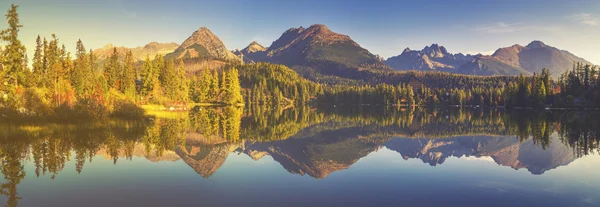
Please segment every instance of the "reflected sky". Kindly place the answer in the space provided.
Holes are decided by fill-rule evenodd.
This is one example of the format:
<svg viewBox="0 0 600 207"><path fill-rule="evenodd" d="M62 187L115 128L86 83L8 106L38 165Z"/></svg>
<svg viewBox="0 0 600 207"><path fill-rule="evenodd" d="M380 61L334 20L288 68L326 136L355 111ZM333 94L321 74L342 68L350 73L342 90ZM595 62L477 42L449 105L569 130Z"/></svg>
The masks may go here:
<svg viewBox="0 0 600 207"><path fill-rule="evenodd" d="M433 167L418 159L405 160L396 152L386 148L381 148L361 159L347 169L332 173L325 179L315 179L307 175L290 174L269 155L257 160L233 151L215 174L207 178L201 177L182 160L152 162L143 157L135 157L131 160L123 160L116 164L100 155L87 164L81 174L77 174L73 161L68 162L64 170L52 181L49 176L27 176L19 186L20 196L24 198L18 206L166 206L176 204L215 206L234 206L238 205L267 206L329 206L333 205L356 206L374 205L395 206L400 203L410 206L430 206L437 205L472 206L597 206L600 196L600 180L594 175L600 168L600 156L596 155L579 158L565 167L560 167L536 177L526 170L515 170L499 165L488 158L460 157L449 157L443 165ZM34 168L32 162L26 162L25 169L29 174Z"/></svg>
<svg viewBox="0 0 600 207"><path fill-rule="evenodd" d="M570 114L513 115L502 112L429 112L409 111L375 114L326 114L313 110L254 113L265 117L251 117L236 109L207 109L174 119L159 118L149 123L108 122L97 125L0 126L0 169L2 173L0 201L8 206L166 206L181 205L204 206L475 206L600 206L600 157L597 153L596 120Z"/></svg>

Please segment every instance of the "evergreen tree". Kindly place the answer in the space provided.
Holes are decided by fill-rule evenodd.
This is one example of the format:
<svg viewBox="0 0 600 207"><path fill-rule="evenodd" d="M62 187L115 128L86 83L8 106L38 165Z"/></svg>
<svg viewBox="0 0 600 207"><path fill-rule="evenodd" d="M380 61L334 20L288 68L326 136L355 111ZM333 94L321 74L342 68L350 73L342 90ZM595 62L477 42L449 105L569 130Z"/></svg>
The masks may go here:
<svg viewBox="0 0 600 207"><path fill-rule="evenodd" d="M92 73L96 74L98 71L98 57L92 52L94 51L90 49L89 54L89 59L90 69Z"/></svg>
<svg viewBox="0 0 600 207"><path fill-rule="evenodd" d="M178 77L178 73L175 68L173 60L167 60L165 66L165 68L163 72L163 82L162 87L164 88L164 92L167 98L171 100L177 100L178 92L180 88L179 87L179 83L180 81Z"/></svg>
<svg viewBox="0 0 600 207"><path fill-rule="evenodd" d="M113 48L113 53L112 53L104 67L104 75L109 87L119 90L122 88L120 88L121 70L121 64L119 60L119 55L116 48Z"/></svg>
<svg viewBox="0 0 600 207"><path fill-rule="evenodd" d="M124 94L128 97L134 97L136 91L135 76L134 61L132 52L130 50L126 52L124 64L121 77L121 89Z"/></svg>
<svg viewBox="0 0 600 207"><path fill-rule="evenodd" d="M185 65L183 61L184 60L180 60L177 72L179 82L178 99L181 101L188 101L189 99L189 93L190 83L187 77L186 76Z"/></svg>
<svg viewBox="0 0 600 207"><path fill-rule="evenodd" d="M26 61L25 56L26 52L24 47L21 42L18 38L18 34L23 25L20 25L19 16L17 12L18 6L12 4L6 15L6 19L8 23L8 28L0 32L1 40L7 43L4 48L3 53L2 71L0 71L0 82L5 82L3 79L8 76L10 82L15 86L19 85L25 81L26 75L28 71L24 64Z"/></svg>
<svg viewBox="0 0 600 207"><path fill-rule="evenodd" d="M150 93L158 83L158 76L159 74L154 65L149 56L145 56L147 57L142 65L141 72L141 78L142 84L140 93L144 96L148 96Z"/></svg>
<svg viewBox="0 0 600 207"><path fill-rule="evenodd" d="M225 76L225 81L224 79L225 85L225 94L223 102L234 105L243 103L243 98L241 95L241 88L239 82L238 71L236 68L232 68L224 72Z"/></svg>
<svg viewBox="0 0 600 207"><path fill-rule="evenodd" d="M45 72L44 73L43 56L43 48L42 41L39 35L38 35L36 39L36 48L34 54L32 66L33 74L33 78L37 86L41 86L41 82L44 78Z"/></svg>
<svg viewBox="0 0 600 207"><path fill-rule="evenodd" d="M91 95L94 85L93 86L94 80L93 74L90 68L89 57L85 48L81 40L78 40L76 48L76 57L74 70L71 78L72 86L75 90L78 97L82 98ZM66 59L68 60L71 58L69 57Z"/></svg>

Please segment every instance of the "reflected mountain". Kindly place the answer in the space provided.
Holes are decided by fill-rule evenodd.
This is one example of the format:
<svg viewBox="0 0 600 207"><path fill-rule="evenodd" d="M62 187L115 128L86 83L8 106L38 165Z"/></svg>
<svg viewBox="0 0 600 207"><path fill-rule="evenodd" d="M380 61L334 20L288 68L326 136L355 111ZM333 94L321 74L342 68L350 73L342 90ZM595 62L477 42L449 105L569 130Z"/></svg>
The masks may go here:
<svg viewBox="0 0 600 207"><path fill-rule="evenodd" d="M186 164L190 166L194 171L203 177L207 178L214 174L223 164L230 153L231 153L241 147L239 143L224 143L212 145L206 145L200 144L196 142L186 140L186 144L184 146L176 148L176 152Z"/></svg>
<svg viewBox="0 0 600 207"><path fill-rule="evenodd" d="M389 138L366 138L356 133L361 129L355 128L336 130L321 130L321 125L307 128L301 131L296 135L282 141L262 142L258 142L250 144L242 151L254 159L259 159L267 154L284 167L288 172L302 175L306 174L315 178L325 178L333 172L349 168L353 164L363 157L376 150L382 146L379 143Z"/></svg>
<svg viewBox="0 0 600 207"><path fill-rule="evenodd" d="M404 159L420 159L424 162L432 166L442 165L448 157L491 157L498 165L506 166L516 169L525 168L533 174L539 175L549 170L569 164L577 158L572 149L561 143L557 136L552 136L550 145L545 149L536 144L534 140L530 139L522 142L512 137L500 137L478 136L472 137L458 137L447 139L417 139L395 138L384 144L386 148L400 153Z"/></svg>
<svg viewBox="0 0 600 207"><path fill-rule="evenodd" d="M432 166L442 165L449 157L463 158L470 157L489 157L501 166L527 170L534 175L540 175L555 168L568 165L578 158L600 152L600 121L596 113L569 112L538 113L523 111L516 113L493 110L473 110L451 109L427 110L366 108L362 109L317 109L300 106L286 109L269 109L211 108L195 109L185 115L136 121L110 121L105 123L83 124L20 125L0 124L0 171L4 177L1 183L0 194L8 197L8 206L17 206L19 198L17 187L25 175L24 163L31 161L34 168L33 176L55 179L72 161L78 173L86 173L85 165L97 157L112 160L115 165L138 157L154 162L183 162L205 179L215 174L232 153L244 153L255 161L269 155L288 172L323 179L338 171L348 169L359 160L384 147L399 153L398 159L419 159Z"/></svg>

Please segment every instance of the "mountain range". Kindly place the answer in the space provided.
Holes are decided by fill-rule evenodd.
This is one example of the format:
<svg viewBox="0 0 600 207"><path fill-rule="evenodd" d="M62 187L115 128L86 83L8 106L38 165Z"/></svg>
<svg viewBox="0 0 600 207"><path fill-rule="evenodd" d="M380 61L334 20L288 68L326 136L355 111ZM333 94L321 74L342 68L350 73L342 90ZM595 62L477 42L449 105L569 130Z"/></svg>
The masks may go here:
<svg viewBox="0 0 600 207"><path fill-rule="evenodd" d="M571 68L574 63L579 62L586 64L592 64L583 58L578 57L567 51L558 49L536 40L531 42L527 46L515 45L498 49L491 55L463 55L462 53L452 54L447 52L446 48L435 44L426 47L420 51L414 51L407 48L400 55L389 58L384 62L397 70L437 70L456 73L474 75L508 75L512 76L521 74L528 75L539 72L544 68L548 69L554 77L558 77L562 73Z"/></svg>
<svg viewBox="0 0 600 207"><path fill-rule="evenodd" d="M142 157L154 162L163 161L176 161L180 159L188 165L197 173L205 178L212 176L221 168L230 154L234 153L238 154L242 153L257 161L268 155L290 173L309 176L319 179L327 178L331 173L347 169L364 157L383 148L398 152L404 160L417 159L432 166L442 165L449 158L466 158L470 157L489 158L499 165L519 169L527 169L531 174L538 175L561 166L566 166L577 159L573 149L563 144L556 133L550 136L550 144L544 149L531 139L522 142L511 136L490 136L486 135L472 136L466 136L462 135L444 138L393 138L389 136L371 135L369 131L359 127L346 127L338 129L332 129L326 126L335 126L330 123L325 123L303 129L296 134L287 139L278 141L258 142L254 141L230 142L223 138L187 135L184 147L179 147L174 151L167 150L157 157L154 152L145 152L141 143L136 144L133 156ZM115 159L108 151L101 150L96 153L108 159ZM118 157L126 157L126 152L118 151Z"/></svg>
<svg viewBox="0 0 600 207"><path fill-rule="evenodd" d="M288 29L276 40L266 47L255 41L251 42L245 49L228 50L223 42L206 27L202 27L196 31L180 45L173 43L151 43L143 47L131 48L133 53L137 60L142 60L146 55L161 54L166 54L166 58L190 60L185 62L192 72L208 66L221 66L228 62L242 62L246 63L267 62L286 65L307 78L321 82L327 82L337 78L358 80L365 79L365 71L375 72L380 71L406 70L439 71L472 75L507 75L512 76L521 74L528 75L539 72L543 68L547 68L555 78L572 67L575 62L581 62L585 64L592 63L571 53L548 45L540 41L533 41L525 46L515 45L498 49L491 55L451 53L443 46L435 44L425 47L421 50L404 49L398 56L391 57L385 60L362 47L348 36L331 31L326 25L316 24L307 28L301 27ZM99 55L100 59L105 59L112 51L112 45L96 50ZM128 48L118 47L119 52Z"/></svg>
<svg viewBox="0 0 600 207"><path fill-rule="evenodd" d="M156 54L166 55L171 53L180 46L176 43L164 43L152 42L147 45L133 48L129 48L121 46L115 46L111 44L108 44L101 48L93 50L93 52L101 63L110 57L113 53L115 48L116 48L119 55L124 56L127 50L131 50L133 56L135 61L144 61L147 55L152 61Z"/></svg>

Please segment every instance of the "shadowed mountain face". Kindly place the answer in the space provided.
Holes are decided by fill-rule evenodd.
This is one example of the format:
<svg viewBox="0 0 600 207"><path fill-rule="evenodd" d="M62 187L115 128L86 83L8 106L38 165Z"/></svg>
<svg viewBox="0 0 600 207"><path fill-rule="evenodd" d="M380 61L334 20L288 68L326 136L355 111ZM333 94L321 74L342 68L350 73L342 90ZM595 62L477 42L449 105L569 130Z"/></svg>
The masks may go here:
<svg viewBox="0 0 600 207"><path fill-rule="evenodd" d="M359 134L360 129L354 128L339 130L326 130L313 133L317 129L308 128L285 140L272 142L256 143L247 146L243 151L256 160L265 155L270 155L273 159L281 164L288 172L303 175L307 174L312 177L317 178L325 178L330 174L336 171L347 169L353 164L370 153L377 150L380 146L373 140L387 140L387 138L375 138L363 139Z"/></svg>
<svg viewBox="0 0 600 207"><path fill-rule="evenodd" d="M234 54L242 58L243 58L244 62L247 63L255 63L259 61L257 60L263 60L266 55L267 48L264 47L255 41L251 42L245 49L239 50L234 51Z"/></svg>
<svg viewBox="0 0 600 207"><path fill-rule="evenodd" d="M230 61L239 61L239 58L226 48L222 41L207 28L206 27L202 27L196 31L179 46L174 52L167 55L166 58L183 59L201 58L202 59L216 59Z"/></svg>
<svg viewBox="0 0 600 207"><path fill-rule="evenodd" d="M325 25L316 24L306 28L292 28L286 31L264 51L249 53L242 52L245 56L249 56L253 62L267 62L283 64L297 71L306 77L314 79L316 74L336 76L350 78L355 78L357 72L364 70L391 70L388 66L383 63L377 56L372 54L368 51L352 40L349 36L336 33L332 31Z"/></svg>
<svg viewBox="0 0 600 207"><path fill-rule="evenodd" d="M555 78L571 68L574 63L579 62L586 64L591 64L590 62L574 55L567 51L558 49L547 45L540 41L533 41L526 46L515 45L508 47L500 48L491 55L475 55L451 54L442 46L436 44L426 47L420 51L414 51L407 48L400 55L386 59L386 64L395 69L400 70L438 70L473 75L517 75L521 74L528 75L539 72L544 68L548 69Z"/></svg>

